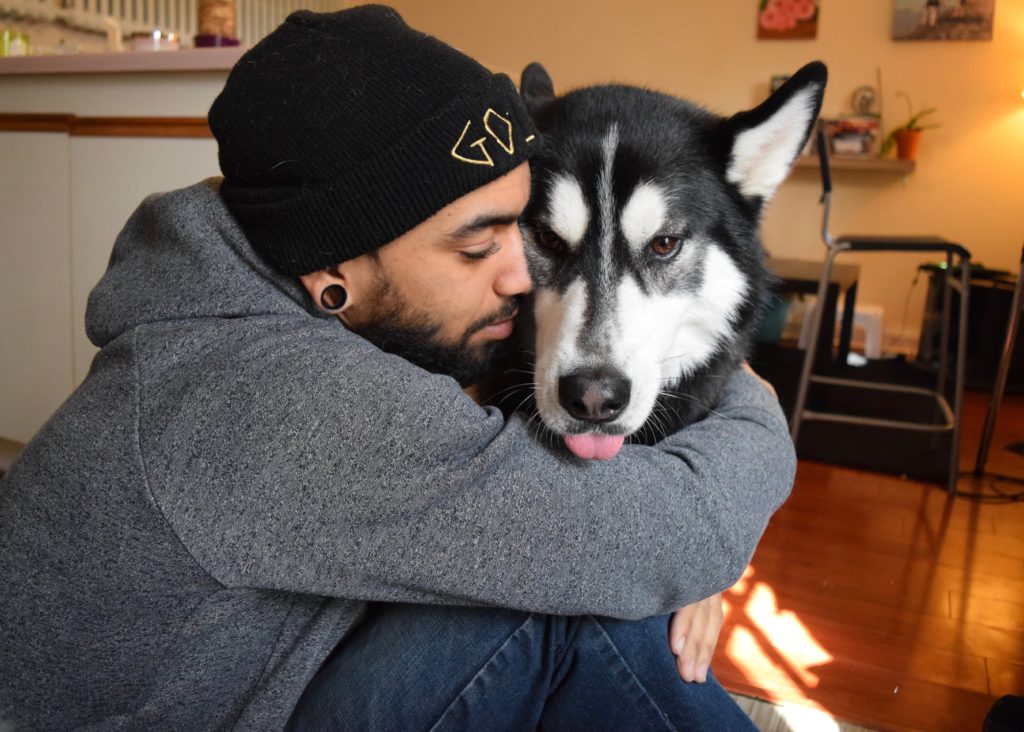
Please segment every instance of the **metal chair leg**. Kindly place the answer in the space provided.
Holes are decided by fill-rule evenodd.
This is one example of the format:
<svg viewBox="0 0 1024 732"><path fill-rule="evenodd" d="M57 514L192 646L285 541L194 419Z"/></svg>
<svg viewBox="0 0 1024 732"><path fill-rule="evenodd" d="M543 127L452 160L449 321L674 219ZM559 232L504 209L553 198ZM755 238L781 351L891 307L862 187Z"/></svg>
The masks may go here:
<svg viewBox="0 0 1024 732"><path fill-rule="evenodd" d="M824 263L817 294L817 299L812 315L812 323L808 339L799 383L791 421L791 437L795 445L798 438L814 363L816 358L818 343L824 312L824 307L832 272L834 259L839 250L830 249Z"/></svg>
<svg viewBox="0 0 1024 732"><path fill-rule="evenodd" d="M936 391L941 394L947 394L949 336L951 327L952 286L951 281L953 266L953 253L946 253L946 267L944 271L942 283L943 292L942 297L942 321L940 331L940 337L939 360Z"/></svg>
<svg viewBox="0 0 1024 732"><path fill-rule="evenodd" d="M970 260L961 258L961 287L956 370L954 394L952 444L951 449L948 486L948 493L951 498L956 494L959 472L959 451L965 379L967 340L967 329L969 314Z"/></svg>
<svg viewBox="0 0 1024 732"><path fill-rule="evenodd" d="M998 409L1004 392L1022 310L1024 306L1021 295L1024 290L1024 248L1022 248L1021 267L1019 271L1012 301L1009 321L1002 355L1000 359L996 380L987 413L973 475L979 477L983 475Z"/></svg>

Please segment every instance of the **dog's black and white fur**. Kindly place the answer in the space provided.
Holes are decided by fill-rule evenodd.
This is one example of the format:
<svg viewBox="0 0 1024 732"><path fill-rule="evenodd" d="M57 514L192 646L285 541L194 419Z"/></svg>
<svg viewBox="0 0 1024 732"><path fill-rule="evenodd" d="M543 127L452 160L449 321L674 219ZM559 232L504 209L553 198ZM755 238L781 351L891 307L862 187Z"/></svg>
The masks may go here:
<svg viewBox="0 0 1024 732"><path fill-rule="evenodd" d="M827 73L822 63L807 64L759 107L724 119L684 100L638 88L614 85L587 88L556 97L548 73L537 63L523 71L520 91L541 132L542 151L533 164L534 193L523 219L529 268L534 282L535 345L534 384L537 409L546 427L558 435L630 435L647 443L705 415L723 387L724 377L747 355L769 282L759 235L760 214L809 138L819 114Z"/></svg>

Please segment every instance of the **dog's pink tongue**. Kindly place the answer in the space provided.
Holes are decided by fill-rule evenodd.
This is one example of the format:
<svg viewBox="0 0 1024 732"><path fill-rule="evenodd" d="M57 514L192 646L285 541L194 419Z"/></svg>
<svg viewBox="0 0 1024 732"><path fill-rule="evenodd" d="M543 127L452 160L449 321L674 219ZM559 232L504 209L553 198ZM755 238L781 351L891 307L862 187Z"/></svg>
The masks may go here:
<svg viewBox="0 0 1024 732"><path fill-rule="evenodd" d="M584 459L609 460L616 456L624 443L624 435L608 435L600 433L588 433L584 434L568 435L564 436L565 443L569 450L576 456Z"/></svg>

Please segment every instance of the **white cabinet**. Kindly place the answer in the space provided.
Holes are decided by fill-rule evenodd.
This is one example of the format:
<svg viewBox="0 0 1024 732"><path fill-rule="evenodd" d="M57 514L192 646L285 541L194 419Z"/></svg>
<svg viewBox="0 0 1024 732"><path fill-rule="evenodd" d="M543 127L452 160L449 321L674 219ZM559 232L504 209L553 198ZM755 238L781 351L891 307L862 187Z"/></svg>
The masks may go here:
<svg viewBox="0 0 1024 732"><path fill-rule="evenodd" d="M0 132L0 158L4 164L0 182L0 323L0 437L25 443L86 376L96 349L85 336L84 317L88 294L105 270L115 238L129 216L147 194L178 188L219 173L214 139L142 137L81 137L49 132Z"/></svg>
<svg viewBox="0 0 1024 732"><path fill-rule="evenodd" d="M70 137L63 133L0 132L0 269L0 436L25 443L70 393L73 388L70 220Z"/></svg>
<svg viewBox="0 0 1024 732"><path fill-rule="evenodd" d="M170 53L132 53L0 59L0 439L26 443L86 376L96 349L85 336L84 319L88 293L104 272L117 234L136 207L147 195L188 185L219 173L215 142L208 134L204 117L242 49L195 49Z"/></svg>

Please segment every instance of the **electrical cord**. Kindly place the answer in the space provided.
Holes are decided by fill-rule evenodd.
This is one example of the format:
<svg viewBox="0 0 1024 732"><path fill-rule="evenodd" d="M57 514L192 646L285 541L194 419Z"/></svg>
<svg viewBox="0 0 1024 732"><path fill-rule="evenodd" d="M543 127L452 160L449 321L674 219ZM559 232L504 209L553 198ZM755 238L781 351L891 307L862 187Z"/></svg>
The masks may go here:
<svg viewBox="0 0 1024 732"><path fill-rule="evenodd" d="M921 271L919 268L915 273L915 275L905 297L903 308L902 321L899 332L895 340L884 352L891 353L898 352L897 350L902 344L905 333L908 318L909 304L912 295L918 284L921 275Z"/></svg>
<svg viewBox="0 0 1024 732"><path fill-rule="evenodd" d="M979 491L965 491L957 489L954 493L955 497L991 504L1009 504L1024 501L1024 491L1014 492L1005 492L999 489L999 483L1010 483L1016 485L1024 486L1024 478L989 472L984 472L982 476L976 476L973 471L962 471L958 473L958 478L969 477L980 479L988 479L987 489L991 492Z"/></svg>

